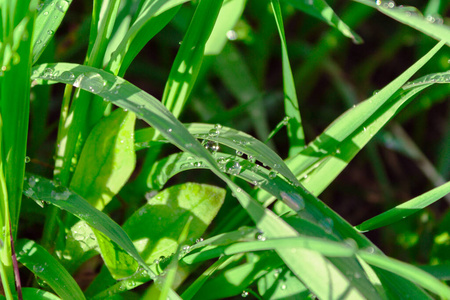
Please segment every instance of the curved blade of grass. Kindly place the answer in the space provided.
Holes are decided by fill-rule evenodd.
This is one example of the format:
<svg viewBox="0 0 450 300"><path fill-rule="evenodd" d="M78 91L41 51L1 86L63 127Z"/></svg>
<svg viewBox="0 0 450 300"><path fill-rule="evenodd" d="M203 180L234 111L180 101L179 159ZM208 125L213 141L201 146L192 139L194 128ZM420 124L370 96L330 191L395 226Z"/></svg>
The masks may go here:
<svg viewBox="0 0 450 300"><path fill-rule="evenodd" d="M282 16L279 0L272 0L271 3L281 42L282 56L283 81L284 93L284 101L285 113L288 118L287 129L290 144L289 151L289 157L297 154L305 147L305 139L302 122L300 114L298 101L292 72L289 60Z"/></svg>
<svg viewBox="0 0 450 300"><path fill-rule="evenodd" d="M298 9L329 24L330 25L337 28L342 34L352 39L354 43L362 43L362 39L345 24L335 13L332 8L328 5L326 1L322 0L311 0L307 1L303 0L283 0Z"/></svg>
<svg viewBox="0 0 450 300"><path fill-rule="evenodd" d="M280 248L287 248L291 249L296 248L303 248L315 251L329 257L348 257L353 256L355 252L355 248L347 244L336 242L329 240L303 236L296 236L298 237L266 239L265 241L242 242L226 246L220 246L210 250L206 250L193 254L188 255L183 258L183 262L190 264L196 263L223 255L232 255L240 253L270 250L276 250Z"/></svg>
<svg viewBox="0 0 450 300"><path fill-rule="evenodd" d="M163 0L157 1L147 1L143 5L138 16L114 52L113 52L107 68L115 74L123 75L128 67L139 52L147 43L153 37L163 28L164 28L177 12L181 4L182 4L191 0L173 0L171 1Z"/></svg>
<svg viewBox="0 0 450 300"><path fill-rule="evenodd" d="M355 1L377 9L377 10L390 17L398 21L424 33L429 36L437 40L445 42L450 47L450 27L442 23L442 20L436 20L436 18L431 16L424 17L420 11L417 8L409 6L395 6L395 2L382 0L377 2L368 0L353 0ZM376 4L380 2L380 6Z"/></svg>
<svg viewBox="0 0 450 300"><path fill-rule="evenodd" d="M58 261L42 247L33 241L24 239L21 239L16 243L17 259L38 277L46 281L51 288L63 299L86 299L80 288L74 279Z"/></svg>
<svg viewBox="0 0 450 300"><path fill-rule="evenodd" d="M410 82L406 83L403 87L403 89L408 89L420 86L421 85L425 85L439 83L443 84L446 83L450 83L450 71L446 71L448 72L444 72L429 74L427 75Z"/></svg>
<svg viewBox="0 0 450 300"><path fill-rule="evenodd" d="M247 155L250 160L257 160L266 165L272 168L274 172L279 173L285 177L290 181L294 183L298 183L298 181L284 162L275 152L262 142L248 134L231 128L218 125L195 123L184 124L187 130L194 136L202 139L219 143L227 146L241 153ZM153 134L154 129L149 128L136 131L136 144L142 144L150 141Z"/></svg>
<svg viewBox="0 0 450 300"><path fill-rule="evenodd" d="M378 255L360 251L358 255L369 264L388 271L403 277L421 286L438 295L444 299L450 298L450 287L449 287L428 273L414 266L394 259L389 257Z"/></svg>
<svg viewBox="0 0 450 300"><path fill-rule="evenodd" d="M298 236L296 231L272 212L264 208L221 172L216 162L211 155L159 101L126 81L102 70L90 67L73 64L60 63L49 65L42 65L35 69L33 79L41 78L41 79L57 81L72 85L77 77L83 75L78 84L80 88L91 91L121 107L134 112L157 130L180 149L202 158L212 171L227 184L257 225L264 233L267 238ZM351 296L361 298L362 293L377 298L374 290L363 289L359 290L355 286L359 285L359 280L351 280L342 274L340 270L319 253L309 250L299 248L294 251L279 248L277 252L295 274L317 295L323 298L333 294L337 297L347 289ZM316 219L324 219L322 210L327 210L322 203L310 195L311 206L310 210L316 210L319 215ZM83 76L87 72L96 72L96 76ZM52 69L51 76L44 70L48 68ZM288 198L297 199L297 192ZM345 229L349 226L342 219ZM356 234L355 230L350 227L350 232ZM303 207L297 207L301 212ZM56 70L58 75L54 75Z"/></svg>
<svg viewBox="0 0 450 300"><path fill-rule="evenodd" d="M45 1L41 2L38 12L33 32L33 40L32 65L36 62L44 51L49 42L53 37L55 33L59 27L72 1L73 0L53 0L51 1Z"/></svg>
<svg viewBox="0 0 450 300"><path fill-rule="evenodd" d="M122 228L105 214L91 206L88 202L78 195L67 188L57 185L52 181L36 175L30 175L24 182L24 194L28 197L36 201L43 201L48 202L56 206L69 212L104 234L127 252L131 256L148 272L150 277L155 276L149 268L140 256L129 237Z"/></svg>
<svg viewBox="0 0 450 300"><path fill-rule="evenodd" d="M199 2L195 13L172 66L166 85L162 99L162 103L178 118L187 100L194 85L201 67L206 43L211 33L220 10L222 6L223 0L204 0Z"/></svg>
<svg viewBox="0 0 450 300"><path fill-rule="evenodd" d="M448 182L423 194L398 206L368 220L355 227L359 230L364 232L386 226L403 219L419 211L423 208L428 206L437 201L446 195L450 193L450 182Z"/></svg>
<svg viewBox="0 0 450 300"><path fill-rule="evenodd" d="M445 43L440 42L423 57L406 71L372 97L349 110L335 121L303 151L299 155L288 160L287 164L297 177L304 177L302 181L305 187L313 193L318 194L345 168L348 163L373 136L379 130L402 108L407 100L429 85L423 85L413 89L404 94L399 90L407 80L429 60ZM397 101L389 101L396 92L398 96Z"/></svg>

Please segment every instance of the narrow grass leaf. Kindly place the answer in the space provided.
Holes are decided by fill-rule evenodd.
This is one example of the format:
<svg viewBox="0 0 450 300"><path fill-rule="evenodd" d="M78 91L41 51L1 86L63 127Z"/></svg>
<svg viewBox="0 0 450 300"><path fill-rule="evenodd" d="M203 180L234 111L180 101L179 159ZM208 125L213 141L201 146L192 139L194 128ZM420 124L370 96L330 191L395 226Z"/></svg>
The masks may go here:
<svg viewBox="0 0 450 300"><path fill-rule="evenodd" d="M282 16L279 0L272 0L271 3L281 42L282 55L281 56L282 61L284 94L284 104L286 116L288 118L287 123L287 128L290 145L289 150L289 157L297 154L305 147L305 140L298 102L294 80L289 60Z"/></svg>
<svg viewBox="0 0 450 300"><path fill-rule="evenodd" d="M303 0L284 0L285 2L290 4L296 8L302 11L327 23L332 26L337 28L342 34L352 39L356 43L362 43L362 39L343 22L335 13L332 8L328 5L326 1L322 0L311 0L307 1Z"/></svg>
<svg viewBox="0 0 450 300"><path fill-rule="evenodd" d="M369 264L393 273L403 277L413 282L438 295L444 299L450 298L450 288L446 285L428 273L412 265L384 256L369 253L365 252L358 252L358 255L363 259Z"/></svg>
<svg viewBox="0 0 450 300"><path fill-rule="evenodd" d="M146 1L142 6L137 17L113 52L107 68L115 74L119 74L122 76L133 60L140 51L160 30L166 26L176 13L178 10L180 5L191 0L178 0L166 1L160 0L158 1Z"/></svg>
<svg viewBox="0 0 450 300"><path fill-rule="evenodd" d="M235 150L238 156L246 155L249 160L253 161L257 160L267 166L271 167L275 173L279 173L285 177L290 181L294 183L298 182L295 176L286 165L282 159L271 149L266 145L257 139L246 133L225 126L208 124L194 123L189 124L185 124L185 126L190 133L197 138L219 143L227 146ZM153 128L149 128L136 131L136 144L149 142L153 133Z"/></svg>
<svg viewBox="0 0 450 300"><path fill-rule="evenodd" d="M74 279L58 261L42 247L33 241L24 239L22 239L17 241L16 245L17 259L38 277L42 280L46 281L49 286L63 299L86 299L80 288Z"/></svg>
<svg viewBox="0 0 450 300"><path fill-rule="evenodd" d="M199 2L195 13L186 33L171 69L164 91L162 102L177 118L179 116L186 102L195 83L202 64L206 43L212 31L223 2L222 0L204 0Z"/></svg>
<svg viewBox="0 0 450 300"><path fill-rule="evenodd" d="M448 72L444 72L429 74L413 81L406 83L403 87L403 89L408 89L416 87L421 85L425 85L439 83L443 84L446 83L450 83L450 71L446 71Z"/></svg>
<svg viewBox="0 0 450 300"><path fill-rule="evenodd" d="M76 78L85 72L97 72L98 76L86 81L79 85L82 88L88 90L100 83L102 88L95 90L99 95L119 106L134 112L155 128L171 142L181 149L204 159L209 168L230 187L232 191L237 197L242 206L246 209L256 224L264 233L267 238L280 237L298 236L297 232L271 212L263 207L222 173L213 157L159 101L126 81L102 70L80 65L60 63L61 64L42 65L35 69L36 73L33 78L49 79L43 71L47 68L61 72L71 72ZM317 252L301 249L289 250L277 250L279 254L293 272L316 294L322 298L332 294L339 295L348 289L349 295L361 298L362 293L377 298L372 290L353 288L354 284L358 284L358 280L352 281L344 276L337 268ZM74 79L54 75L51 79L68 84L74 84ZM313 199L311 207L318 209L318 213L323 217L321 210L323 206L320 201ZM323 275L317 277L318 272Z"/></svg>
<svg viewBox="0 0 450 300"><path fill-rule="evenodd" d="M428 85L423 85L411 90L404 94L398 91L412 75L424 65L445 43L440 42L417 62L384 88L365 101L347 111L335 121L303 151L298 155L287 161L287 164L297 177L303 177L302 184L314 194L319 194L333 180L368 141L402 108L404 103ZM389 101L396 91L399 96L396 101Z"/></svg>
<svg viewBox="0 0 450 300"><path fill-rule="evenodd" d="M411 6L396 6L394 1L390 1L382 0L377 2L368 0L353 0L372 7L386 15L398 21L424 33L433 38L444 42L450 47L450 26L443 24L443 19L439 17L430 15L424 17L420 11L416 8Z"/></svg>
<svg viewBox="0 0 450 300"><path fill-rule="evenodd" d="M56 206L69 212L104 234L121 247L128 253L148 272L150 277L154 275L140 256L129 237L122 228L105 214L96 209L81 197L67 188L57 185L52 181L35 175L31 175L25 178L24 185L24 195L38 202L48 202Z"/></svg>
<svg viewBox="0 0 450 300"><path fill-rule="evenodd" d="M389 210L362 223L355 227L359 230L364 232L386 226L403 219L411 215L432 204L440 199L446 195L450 193L450 181L440 186L415 198L397 206L394 208Z"/></svg>
<svg viewBox="0 0 450 300"><path fill-rule="evenodd" d="M52 0L50 1L42 1L39 6L35 24L33 32L33 38L32 45L33 43L32 58L32 65L36 62L44 51L49 42L53 37L55 33L59 27L68 9L72 2L72 0Z"/></svg>

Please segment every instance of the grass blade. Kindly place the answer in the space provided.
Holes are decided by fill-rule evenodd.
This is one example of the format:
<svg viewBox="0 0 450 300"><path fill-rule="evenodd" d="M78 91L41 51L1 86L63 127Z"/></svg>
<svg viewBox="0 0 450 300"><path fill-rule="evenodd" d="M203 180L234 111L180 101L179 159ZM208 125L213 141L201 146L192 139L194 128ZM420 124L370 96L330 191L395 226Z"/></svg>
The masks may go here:
<svg viewBox="0 0 450 300"><path fill-rule="evenodd" d="M278 0L272 0L271 4L274 11L274 15L278 30L281 42L282 54L283 81L284 85L284 99L285 113L288 118L287 128L290 145L289 150L289 157L297 154L305 147L305 138L299 108L293 76L289 60L282 16L280 5Z"/></svg>
<svg viewBox="0 0 450 300"><path fill-rule="evenodd" d="M122 248L140 264L149 274L152 278L153 273L140 256L129 237L122 228L105 214L91 206L88 202L78 195L64 187L56 185L53 181L34 175L32 175L24 180L24 194L28 197L38 202L43 201L48 202L56 206L69 212L104 234Z"/></svg>
<svg viewBox="0 0 450 300"><path fill-rule="evenodd" d="M304 150L297 156L287 161L287 164L297 177L304 177L303 183L308 190L315 194L319 194L342 170L348 163L373 136L385 124L403 107L404 102L427 86L426 85L420 86L410 91L396 101L388 102L391 98L415 72L421 68L445 43L440 42L423 57L407 70L379 92L357 106L349 110L334 122Z"/></svg>
<svg viewBox="0 0 450 300"><path fill-rule="evenodd" d="M450 193L450 181L444 184L415 198L408 201L395 207L395 208L389 210L362 223L355 227L359 230L364 232L386 226L393 223L401 220L419 211L423 208L428 206L437 201L446 195Z"/></svg>
<svg viewBox="0 0 450 300"><path fill-rule="evenodd" d="M49 42L53 37L55 33L59 27L68 9L72 2L72 0L54 0L50 1L45 1L41 2L38 12L33 32L33 38L32 45L33 43L32 58L32 64L36 63L36 62L44 51Z"/></svg>
<svg viewBox="0 0 450 300"><path fill-rule="evenodd" d="M359 252L358 255L368 263L372 265L388 271L403 277L414 282L419 285L438 295L444 299L450 298L450 288L446 285L428 273L420 269L409 264L404 263L389 257L377 255L365 252Z"/></svg>
<svg viewBox="0 0 450 300"><path fill-rule="evenodd" d="M308 1L300 0L283 0L298 9L329 24L330 25L337 28L341 33L350 38L356 43L362 43L362 39L345 24L335 13L332 8L328 5L326 1L322 0L312 0Z"/></svg>
<svg viewBox="0 0 450 300"><path fill-rule="evenodd" d="M74 279L59 262L42 247L33 241L22 239L18 241L16 246L18 255L18 260L23 264L39 278L46 281L51 288L63 299L86 299L80 288Z"/></svg>
<svg viewBox="0 0 450 300"><path fill-rule="evenodd" d="M437 18L430 16L424 17L420 11L417 8L409 6L395 6L394 1L385 1L385 0L374 2L376 1L362 0L353 0L355 1L377 9L377 10L390 17L398 21L424 33L429 36L439 41L443 41L450 47L450 27L444 24L443 23L442 19L435 20ZM380 2L380 6L376 4Z"/></svg>
<svg viewBox="0 0 450 300"><path fill-rule="evenodd" d="M212 31L223 2L222 0L204 0L199 2L196 11L181 45L171 69L166 85L162 99L162 103L178 118L188 98L197 78L203 59L205 47L207 41Z"/></svg>

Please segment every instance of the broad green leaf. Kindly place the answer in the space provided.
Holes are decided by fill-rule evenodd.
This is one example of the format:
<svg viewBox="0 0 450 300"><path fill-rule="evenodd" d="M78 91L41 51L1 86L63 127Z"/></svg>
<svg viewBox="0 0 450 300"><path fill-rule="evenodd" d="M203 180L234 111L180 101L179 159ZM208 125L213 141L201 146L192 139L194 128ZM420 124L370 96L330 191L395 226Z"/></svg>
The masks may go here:
<svg viewBox="0 0 450 300"><path fill-rule="evenodd" d="M135 212L125 223L123 227L133 241L138 251L147 263L157 265L164 262L169 257L173 255L179 245L178 241L184 226L189 218L193 218L190 224L186 242L191 244L202 235L217 213L224 201L225 191L217 187L192 183L187 183L168 188L151 198L148 203ZM100 274L96 280L96 284L89 289L89 295L93 295L97 298L101 298L111 294L134 288L150 280L148 275L138 271L136 274L109 287L105 287L106 280L99 279L105 277Z"/></svg>
<svg viewBox="0 0 450 300"><path fill-rule="evenodd" d="M336 120L304 150L298 155L288 160L287 164L298 178L303 178L302 184L315 195L320 194L347 165L350 161L370 140L403 106L407 100L429 85L423 85L405 92L404 94L399 90L407 80L429 60L445 43L440 42L416 63L384 88L365 101L347 111ZM396 92L400 96L394 101L389 101Z"/></svg>
<svg viewBox="0 0 450 300"><path fill-rule="evenodd" d="M56 80L68 84L74 84L76 78L86 72L95 72L100 76L85 78L84 75L77 86L95 93L121 107L134 112L161 133L167 139L179 148L205 160L205 164L220 178L227 184L257 225L265 234L267 238L298 236L297 232L271 212L263 207L222 173L213 157L158 100L122 79L101 70L85 66L61 63L52 65L42 65L35 69L35 75L32 79ZM280 249L277 252L295 274L319 297L327 297L331 294L338 296L344 291L348 289L350 296L357 295L361 296L360 292L377 298L373 290L362 289L359 291L352 286L359 285L359 281L366 280L363 276L357 280L347 278L332 264L321 255L311 250L299 249L294 251ZM335 224L345 232L357 235L355 230L328 209L323 203L313 196L305 193L309 203L307 213L314 210L317 214L314 218L319 220L324 219L323 212L332 213L337 220ZM298 193L303 191L294 189L295 193L287 198L292 199L302 198ZM53 76L49 76L44 70L51 67ZM56 77L54 71L60 72ZM318 272L323 275L317 277ZM279 188L273 187L279 192Z"/></svg>
<svg viewBox="0 0 450 300"><path fill-rule="evenodd" d="M140 256L129 237L122 228L105 214L95 208L79 195L64 187L56 185L53 181L35 175L31 175L24 180L24 195L38 202L48 202L56 206L69 212L87 223L93 228L101 232L121 247L143 267L150 277L155 276ZM86 235L85 239L90 238Z"/></svg>
<svg viewBox="0 0 450 300"><path fill-rule="evenodd" d="M101 255L111 275L114 279L119 280L131 276L137 272L139 266L135 259L132 257L124 250L115 243L114 243L104 234L100 231L93 229L93 231L96 237L101 251Z"/></svg>
<svg viewBox="0 0 450 300"><path fill-rule="evenodd" d="M258 278L267 272L268 269L276 268L284 264L274 252L267 252L253 257L252 261L249 261L236 264L230 263L230 267L221 266L221 269L216 272L213 277L206 281L204 284L195 295L195 299L224 299L235 296L244 295L243 291Z"/></svg>
<svg viewBox="0 0 450 300"><path fill-rule="evenodd" d="M324 21L330 25L337 28L342 34L352 39L356 43L362 43L362 39L345 24L335 13L325 0L285 0L283 1L306 13L319 19Z"/></svg>
<svg viewBox="0 0 450 300"><path fill-rule="evenodd" d="M53 0L51 1L42 1L38 9L38 14L35 23L33 35L33 42L32 62L33 64L38 60L40 56L44 51L49 42L53 37L55 33L59 27L67 11L73 0Z"/></svg>
<svg viewBox="0 0 450 300"><path fill-rule="evenodd" d="M119 191L127 181L134 169L135 164L134 139L133 141L135 118L135 114L118 109L114 111L111 115L103 119L94 127L89 136L81 153L80 158L71 182L70 188L85 199L98 210L102 210Z"/></svg>
<svg viewBox="0 0 450 300"><path fill-rule="evenodd" d="M289 157L297 154L305 147L305 140L298 102L294 80L289 60L281 9L280 7L279 0L272 0L271 3L281 42L282 55L281 56L282 61L284 94L284 104L287 121L287 130L290 144L289 151Z"/></svg>
<svg viewBox="0 0 450 300"><path fill-rule="evenodd" d="M413 214L428 206L442 198L444 196L450 193L450 181L440 186L413 199L399 205L394 208L389 210L362 223L355 227L361 231L367 231L371 230L388 225L401 220L412 214Z"/></svg>
<svg viewBox="0 0 450 300"><path fill-rule="evenodd" d="M440 281L428 273L416 267L406 263L388 257L361 251L357 254L369 264L388 271L403 277L419 285L440 296L441 298L446 299L450 298L450 287Z"/></svg>
<svg viewBox="0 0 450 300"><path fill-rule="evenodd" d="M443 20L430 15L425 17L422 14L417 8L409 6L396 6L394 1L390 0L380 0L376 1L362 0L353 0L372 7L386 15L398 21L424 33L429 36L445 43L450 47L450 26L443 24Z"/></svg>
<svg viewBox="0 0 450 300"><path fill-rule="evenodd" d="M202 235L217 213L224 201L225 193L223 189L212 186L189 183L174 186L164 190L149 200L149 202L133 214L125 223L123 227L133 241L138 251L149 265L162 256L167 257L176 251L178 243L178 239L184 226L189 218L193 217L186 240L192 243Z"/></svg>
<svg viewBox="0 0 450 300"><path fill-rule="evenodd" d="M211 33L220 10L222 6L223 0L204 0L199 2L195 13L192 19L173 64L165 88L161 102L178 118L187 100L196 81L203 60L206 43Z"/></svg>
<svg viewBox="0 0 450 300"><path fill-rule="evenodd" d="M33 241L24 239L20 239L16 244L17 259L38 277L43 280L63 299L86 299L80 288L74 279L58 261L42 247Z"/></svg>

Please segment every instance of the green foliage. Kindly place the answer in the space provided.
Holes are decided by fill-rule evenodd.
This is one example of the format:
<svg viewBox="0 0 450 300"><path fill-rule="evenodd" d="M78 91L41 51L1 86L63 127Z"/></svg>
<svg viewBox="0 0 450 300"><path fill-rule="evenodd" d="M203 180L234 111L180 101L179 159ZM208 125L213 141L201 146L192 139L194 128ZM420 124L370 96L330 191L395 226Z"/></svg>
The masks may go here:
<svg viewBox="0 0 450 300"><path fill-rule="evenodd" d="M435 208L450 203L449 163L450 127L444 101L450 91L449 21L441 17L449 7L444 1L429 0L421 14L417 8L397 5L391 0L358 0L354 2L317 0L195 0L93 1L92 7L64 0L0 1L1 18L0 123L0 274L5 299L217 299L248 296L258 299L450 299L449 230L450 210ZM363 191L379 185L377 205L369 204ZM380 29L386 20L378 11L391 18L392 37ZM71 14L78 13L87 20L81 26ZM422 173L427 181L415 179L409 172ZM438 131L431 128L436 114L439 119ZM379 228L378 235L365 236L365 232ZM352 176L351 191L342 194ZM58 82L66 85L62 95L58 89ZM366 27L375 22L376 34ZM358 163L370 166L359 172ZM403 186L402 195L394 186ZM85 41L74 37L89 36ZM87 48L80 58L81 47Z"/></svg>

